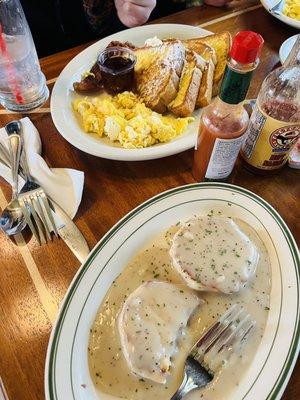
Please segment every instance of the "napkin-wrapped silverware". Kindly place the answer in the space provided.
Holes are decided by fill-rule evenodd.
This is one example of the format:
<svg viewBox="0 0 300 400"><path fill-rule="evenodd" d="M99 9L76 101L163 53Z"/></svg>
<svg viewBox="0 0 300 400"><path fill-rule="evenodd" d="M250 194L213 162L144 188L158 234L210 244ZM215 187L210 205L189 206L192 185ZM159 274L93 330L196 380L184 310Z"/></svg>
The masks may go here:
<svg viewBox="0 0 300 400"><path fill-rule="evenodd" d="M20 174L26 181L19 194L18 200L26 220L32 232L40 244L44 244L48 240L52 240L51 233L53 232L61 237L79 260L83 262L89 253L89 249L86 241L76 226L68 215L53 201L48 199L43 189L31 178L26 158L25 149L22 145L22 126L20 121L14 121L6 126L10 132L18 137L22 148ZM0 152L0 161L6 166L11 167L10 159L6 161L6 149L3 145L4 152Z"/></svg>

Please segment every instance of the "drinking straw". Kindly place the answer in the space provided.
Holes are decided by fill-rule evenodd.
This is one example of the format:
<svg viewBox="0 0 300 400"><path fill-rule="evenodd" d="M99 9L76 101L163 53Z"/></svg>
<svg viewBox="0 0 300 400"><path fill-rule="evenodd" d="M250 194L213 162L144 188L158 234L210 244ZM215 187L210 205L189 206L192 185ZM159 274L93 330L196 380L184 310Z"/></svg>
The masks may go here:
<svg viewBox="0 0 300 400"><path fill-rule="evenodd" d="M15 71L12 60L8 51L1 23L0 24L0 55L1 53L4 60L4 64L9 85L10 85L14 94L17 104L23 104L24 100L20 89Z"/></svg>

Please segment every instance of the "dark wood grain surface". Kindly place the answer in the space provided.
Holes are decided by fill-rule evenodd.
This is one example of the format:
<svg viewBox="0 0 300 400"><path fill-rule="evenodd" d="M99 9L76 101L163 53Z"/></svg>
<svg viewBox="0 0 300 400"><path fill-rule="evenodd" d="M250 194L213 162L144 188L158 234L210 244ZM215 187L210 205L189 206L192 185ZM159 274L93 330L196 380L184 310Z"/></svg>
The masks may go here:
<svg viewBox="0 0 300 400"><path fill-rule="evenodd" d="M0 372L10 400L39 400L44 399L43 381L45 356L50 332L58 307L72 278L79 267L79 262L59 239L46 246L39 247L35 240L17 238L18 245L0 233L0 251L1 257L0 280ZM139 162L121 162L102 159L83 153L64 140L55 129L48 110L49 102L45 106L45 112L29 114L40 133L43 145L43 156L51 167L74 167L85 172L85 185L83 197L75 222L86 238L90 247L94 246L107 230L129 211L154 195L171 188L194 182L191 171L192 150L177 155L158 160ZM163 23L181 23L193 25L204 24L206 29L216 32L227 30L233 34L239 30L251 29L261 33L265 40L260 66L255 74L248 97L255 97L264 78L279 62L278 51L281 44L285 39L294 34L294 30L274 19L255 1L236 1L221 9L206 6L192 9L167 17L159 21ZM286 167L274 176L260 177L252 174L239 165L231 178L231 182L251 190L264 198L282 215L295 237L299 246L300 240L299 200L300 196L299 172ZM84 45L46 58L40 61L48 81L56 78L67 63L88 45ZM298 362L284 395L284 400L300 399L300 366ZM0 177L0 207L4 207L11 193L8 185ZM0 126L19 116L0 113ZM239 11L251 8L240 15ZM53 88L53 82L48 87Z"/></svg>

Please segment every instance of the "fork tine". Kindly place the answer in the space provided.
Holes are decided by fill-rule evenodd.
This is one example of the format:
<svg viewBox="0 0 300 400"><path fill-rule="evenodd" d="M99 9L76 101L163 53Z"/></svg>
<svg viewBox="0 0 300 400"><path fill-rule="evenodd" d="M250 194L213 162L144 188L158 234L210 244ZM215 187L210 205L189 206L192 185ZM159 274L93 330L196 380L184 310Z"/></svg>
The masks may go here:
<svg viewBox="0 0 300 400"><path fill-rule="evenodd" d="M31 195L29 196L28 197L28 202L30 206L31 212L34 222L35 222L39 232L40 240L41 244L46 244L47 242L44 233L42 224L40 219L36 212L34 203L38 200L35 197L35 195Z"/></svg>
<svg viewBox="0 0 300 400"><path fill-rule="evenodd" d="M240 307L236 303L219 319L199 341L195 347L194 351L194 355L198 360L202 356L214 345L216 341L228 328L242 311Z"/></svg>
<svg viewBox="0 0 300 400"><path fill-rule="evenodd" d="M48 240L52 241L52 239L50 231L47 220L45 216L44 211L41 205L39 193L36 194L35 204L34 202L36 209L37 213L41 220L43 224Z"/></svg>
<svg viewBox="0 0 300 400"><path fill-rule="evenodd" d="M32 233L40 245L41 245L41 243L40 238L35 228L33 222L32 224L31 216L28 211L27 206L30 207L26 199L24 198L19 198L19 203L26 221Z"/></svg>
<svg viewBox="0 0 300 400"><path fill-rule="evenodd" d="M224 347L228 346L233 343L233 339L235 339L236 338L239 331L242 327L244 323L248 321L250 317L249 314L245 314L247 315L239 321L236 319L232 322L233 323L226 328L211 347L209 351L212 357L223 350ZM237 325L235 325L235 322L237 322Z"/></svg>
<svg viewBox="0 0 300 400"><path fill-rule="evenodd" d="M237 312L239 311L237 304L234 304L231 308L226 311L211 327L199 341L197 346L201 346L205 344L208 340L213 341L213 337L218 337L219 333L217 332L223 329L222 328L225 322L230 318Z"/></svg>
<svg viewBox="0 0 300 400"><path fill-rule="evenodd" d="M235 330L236 331L233 331L228 339L227 343L225 345L232 346L230 347L234 350L233 351L236 349L235 345L241 344L241 346L250 332L255 326L255 322L251 319L249 314L247 314L245 318L239 323Z"/></svg>
<svg viewBox="0 0 300 400"><path fill-rule="evenodd" d="M40 191L39 194L39 196L42 201L43 206L50 223L51 223L52 227L52 230L50 226L50 231L53 230L57 238L58 236L58 234L55 222L53 218L53 217L48 199L44 191Z"/></svg>
<svg viewBox="0 0 300 400"><path fill-rule="evenodd" d="M227 362L232 354L237 351L237 347L239 346L239 351L243 348L243 344L245 344L245 340L248 335L255 325L255 322L251 320L250 315L246 314L235 326L234 322L229 329L227 329L225 336L221 337L211 348L207 354L205 354L205 364L209 366L209 368L216 369L217 365L221 363L223 364Z"/></svg>

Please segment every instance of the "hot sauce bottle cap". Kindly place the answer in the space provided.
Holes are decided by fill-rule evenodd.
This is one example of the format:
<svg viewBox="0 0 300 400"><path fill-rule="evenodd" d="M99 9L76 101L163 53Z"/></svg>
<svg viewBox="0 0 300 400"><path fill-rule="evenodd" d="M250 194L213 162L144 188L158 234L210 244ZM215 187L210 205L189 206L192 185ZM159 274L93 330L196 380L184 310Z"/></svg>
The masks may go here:
<svg viewBox="0 0 300 400"><path fill-rule="evenodd" d="M236 61L243 64L248 64L256 62L260 54L264 41L261 35L255 32L251 31L241 31L236 34L233 40L232 46L230 52L230 57Z"/></svg>

